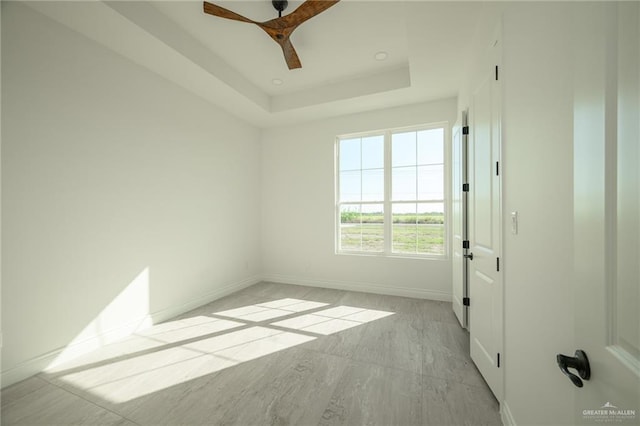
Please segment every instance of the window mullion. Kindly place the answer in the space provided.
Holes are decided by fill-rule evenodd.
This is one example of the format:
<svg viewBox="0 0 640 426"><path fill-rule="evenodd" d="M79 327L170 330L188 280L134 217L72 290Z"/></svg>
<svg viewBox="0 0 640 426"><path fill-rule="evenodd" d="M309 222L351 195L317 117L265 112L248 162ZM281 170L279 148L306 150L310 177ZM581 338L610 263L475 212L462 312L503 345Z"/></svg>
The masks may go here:
<svg viewBox="0 0 640 426"><path fill-rule="evenodd" d="M340 189L341 170L340 163L341 159L340 152L340 139L337 137L334 146L334 154L336 159L336 163L334 167L336 177L335 182L334 194L335 198L338 202L336 203L335 218L335 247L338 252L342 250L342 231L341 208L341 197L342 197Z"/></svg>
<svg viewBox="0 0 640 426"><path fill-rule="evenodd" d="M362 228L363 224L362 215L362 210L363 204L362 206L363 196L363 147L362 138L359 139L360 151L360 163L359 167L360 183L360 194L359 201L360 199L359 210L359 227L360 231L359 240L360 251L364 251L363 236L363 232Z"/></svg>
<svg viewBox="0 0 640 426"><path fill-rule="evenodd" d="M384 210L384 250L385 254L391 254L392 250L392 209L391 205L392 189L392 171L391 167L392 163L391 152L392 154L391 143L391 131L386 131L384 137L384 148L385 152L384 159L384 179L385 183Z"/></svg>
<svg viewBox="0 0 640 426"><path fill-rule="evenodd" d="M419 187L419 170L420 172L419 163L419 157L418 142L417 131L415 134L415 160L416 158L415 167L415 213L416 221L414 225L415 239L414 250L417 254L419 245L418 243L419 239L418 216L418 209Z"/></svg>

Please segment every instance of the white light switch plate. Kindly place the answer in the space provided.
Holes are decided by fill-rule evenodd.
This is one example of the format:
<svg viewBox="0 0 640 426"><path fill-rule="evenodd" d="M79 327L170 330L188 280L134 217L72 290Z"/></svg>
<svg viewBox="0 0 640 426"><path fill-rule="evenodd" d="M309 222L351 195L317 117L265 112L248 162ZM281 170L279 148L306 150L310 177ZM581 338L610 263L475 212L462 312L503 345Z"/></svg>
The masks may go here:
<svg viewBox="0 0 640 426"><path fill-rule="evenodd" d="M513 211L512 213L511 211L511 225L512 233L514 234L518 234L518 215L517 211Z"/></svg>

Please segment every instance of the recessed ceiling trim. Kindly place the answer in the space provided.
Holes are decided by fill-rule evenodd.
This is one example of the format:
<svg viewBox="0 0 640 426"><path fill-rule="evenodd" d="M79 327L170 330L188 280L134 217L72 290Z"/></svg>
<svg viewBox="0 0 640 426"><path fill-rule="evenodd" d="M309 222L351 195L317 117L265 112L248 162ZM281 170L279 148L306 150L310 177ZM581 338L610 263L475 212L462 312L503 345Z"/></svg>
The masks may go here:
<svg viewBox="0 0 640 426"><path fill-rule="evenodd" d="M227 64L224 60L203 45L196 39L188 34L173 21L152 5L144 2L137 2L109 1L107 5L138 26L148 32L159 40L171 47L191 61L198 65L226 84L264 109L268 110L269 102L268 95L238 72Z"/></svg>
<svg viewBox="0 0 640 426"><path fill-rule="evenodd" d="M338 82L322 84L321 86L288 94L277 95L272 97L270 111L279 112L342 100L355 98L395 90L407 88L411 86L409 63L404 66L369 75L359 76Z"/></svg>

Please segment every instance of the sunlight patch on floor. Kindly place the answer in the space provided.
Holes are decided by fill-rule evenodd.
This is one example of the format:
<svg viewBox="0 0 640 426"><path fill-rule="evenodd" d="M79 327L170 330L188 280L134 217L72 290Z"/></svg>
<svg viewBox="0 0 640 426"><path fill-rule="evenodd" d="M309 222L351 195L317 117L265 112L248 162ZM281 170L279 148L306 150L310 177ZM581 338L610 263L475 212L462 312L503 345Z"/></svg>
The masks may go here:
<svg viewBox="0 0 640 426"><path fill-rule="evenodd" d="M164 323L153 327L128 340L129 347L142 348L138 352L121 347L114 351L107 347L102 350L115 355L111 360L99 355L88 358L86 364L58 370L56 377L68 385L90 392L99 397L114 403L122 403L200 378L230 367L312 341L316 339L392 315L394 313L349 306L335 306L322 309L330 304L294 299L280 299L213 313ZM268 321L284 316L290 317L273 323Z"/></svg>
<svg viewBox="0 0 640 426"><path fill-rule="evenodd" d="M199 324L154 334L146 335L150 338L165 343L174 343L228 330L245 325L244 323L236 321L224 320L212 320L209 317L209 321Z"/></svg>
<svg viewBox="0 0 640 426"><path fill-rule="evenodd" d="M391 312L366 309L347 306L341 306L309 314L303 315L289 319L273 323L273 325L325 335L331 334L341 331L378 319L383 318L392 314Z"/></svg>
<svg viewBox="0 0 640 426"><path fill-rule="evenodd" d="M296 299L287 298L243 307L214 313L216 315L234 318L236 319L256 322L263 321L289 315L329 305L326 303L315 302Z"/></svg>

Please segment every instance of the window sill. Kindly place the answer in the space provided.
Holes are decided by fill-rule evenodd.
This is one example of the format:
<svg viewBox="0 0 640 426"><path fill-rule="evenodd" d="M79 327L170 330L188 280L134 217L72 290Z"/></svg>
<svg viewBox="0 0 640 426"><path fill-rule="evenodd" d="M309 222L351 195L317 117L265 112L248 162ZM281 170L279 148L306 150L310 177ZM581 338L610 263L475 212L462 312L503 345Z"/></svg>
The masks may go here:
<svg viewBox="0 0 640 426"><path fill-rule="evenodd" d="M395 253L391 254L385 253L358 252L342 251L338 251L334 254L341 256L356 256L378 258L401 259L418 260L441 261L445 261L449 260L449 256L445 254L439 255L422 255L400 254Z"/></svg>

